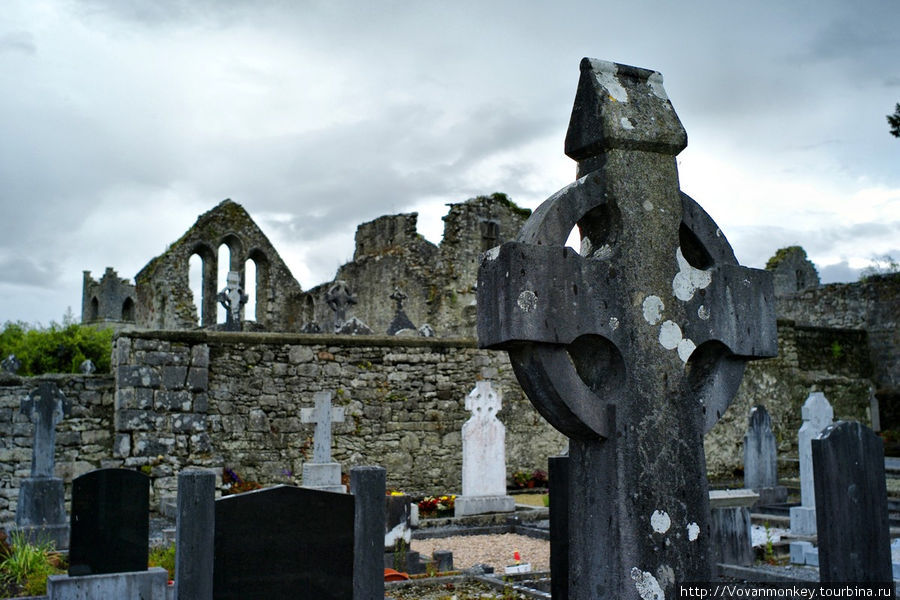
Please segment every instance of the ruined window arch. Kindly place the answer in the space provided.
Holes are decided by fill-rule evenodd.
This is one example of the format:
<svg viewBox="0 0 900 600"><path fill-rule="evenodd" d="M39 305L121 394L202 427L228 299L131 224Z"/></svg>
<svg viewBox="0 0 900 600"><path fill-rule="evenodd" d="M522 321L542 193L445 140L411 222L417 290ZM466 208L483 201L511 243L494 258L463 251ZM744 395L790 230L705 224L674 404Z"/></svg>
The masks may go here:
<svg viewBox="0 0 900 600"><path fill-rule="evenodd" d="M218 260L217 255L212 246L205 243L198 243L193 246L189 259L188 272L189 286L192 292L194 305L198 312L200 326L214 326L216 322L216 305ZM199 265L199 273L192 270ZM194 257L199 257L199 264Z"/></svg>
<svg viewBox="0 0 900 600"><path fill-rule="evenodd" d="M200 325L203 321L203 310L204 288L203 282L204 270L204 263L203 256L199 253L195 252L189 257L188 281L188 285L192 295L193 303L195 310L195 324Z"/></svg>
<svg viewBox="0 0 900 600"><path fill-rule="evenodd" d="M127 297L124 301L122 307L122 314L121 316L123 321L128 321L132 322L135 321L135 305L133 300L131 297Z"/></svg>
<svg viewBox="0 0 900 600"><path fill-rule="evenodd" d="M99 300L95 295L90 302L89 316L88 321L96 321L99 317Z"/></svg>
<svg viewBox="0 0 900 600"><path fill-rule="evenodd" d="M257 287L256 277L257 279L257 270L255 261L249 258L244 262L244 280L243 284L244 292L247 296L247 301L244 307L244 319L257 321L256 307Z"/></svg>
<svg viewBox="0 0 900 600"><path fill-rule="evenodd" d="M216 284L215 288L217 292L223 290L227 284L227 275L230 269L232 253L228 245L223 242L218 246L217 253L217 267ZM226 316L225 308L221 304L217 303L216 308L216 323L221 323L225 322Z"/></svg>
<svg viewBox="0 0 900 600"><path fill-rule="evenodd" d="M251 260L255 268L255 276L253 279L253 284L255 304L254 316L257 323L263 326L267 326L267 321L270 281L269 283L270 271L270 267L268 258L264 252L258 248L252 248L248 254L248 262ZM250 278L245 280L248 288L250 287ZM251 313L247 311L248 318Z"/></svg>
<svg viewBox="0 0 900 600"><path fill-rule="evenodd" d="M499 223L492 220L482 220L480 223L480 229L482 244L481 252L485 252L498 245L500 236L499 227Z"/></svg>

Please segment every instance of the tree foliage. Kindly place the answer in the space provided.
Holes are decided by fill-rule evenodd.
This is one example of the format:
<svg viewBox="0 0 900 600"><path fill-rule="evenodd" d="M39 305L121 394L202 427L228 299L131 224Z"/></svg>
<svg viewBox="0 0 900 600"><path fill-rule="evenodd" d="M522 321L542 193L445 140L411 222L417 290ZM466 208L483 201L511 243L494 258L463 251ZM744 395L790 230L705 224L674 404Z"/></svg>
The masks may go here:
<svg viewBox="0 0 900 600"><path fill-rule="evenodd" d="M6 322L0 332L0 359L15 354L22 364L18 374L24 376L29 376L47 373L77 373L82 362L89 358L94 364L98 372L109 372L110 365L113 330L96 328L71 322L65 318L63 325L53 322L49 327L33 326L23 322Z"/></svg>
<svg viewBox="0 0 900 600"><path fill-rule="evenodd" d="M888 122L890 126L890 133L894 136L900 138L900 103L897 103L893 114L886 117Z"/></svg>

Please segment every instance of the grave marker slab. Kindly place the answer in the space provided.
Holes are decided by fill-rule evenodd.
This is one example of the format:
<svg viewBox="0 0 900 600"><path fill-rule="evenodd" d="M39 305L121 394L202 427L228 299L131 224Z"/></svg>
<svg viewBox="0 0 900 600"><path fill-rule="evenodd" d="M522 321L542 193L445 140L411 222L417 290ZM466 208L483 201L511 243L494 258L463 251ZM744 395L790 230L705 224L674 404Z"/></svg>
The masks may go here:
<svg viewBox="0 0 900 600"><path fill-rule="evenodd" d="M801 411L803 422L798 433L798 448L801 491L801 506L790 508L790 515L791 533L797 535L806 535L811 536L816 534L815 496L814 475L812 460L811 440L817 437L827 427L832 424L833 416L833 409L822 392L814 392L809 395L804 404Z"/></svg>
<svg viewBox="0 0 900 600"><path fill-rule="evenodd" d="M351 495L287 486L278 486L221 498L215 502L215 562L213 572L214 597L218 600L248 598L289 598L296 597L346 600L352 597L353 589L354 499Z"/></svg>
<svg viewBox="0 0 900 600"><path fill-rule="evenodd" d="M217 599L262 598L315 598L319 600L371 600L383 598L383 550L385 514L385 469L378 467L357 467L350 470L352 495L290 486L279 486L225 497L215 501L215 563L213 569L213 597Z"/></svg>
<svg viewBox="0 0 900 600"><path fill-rule="evenodd" d="M313 455L313 460L303 464L303 487L336 492L346 492L346 487L341 482L341 471L340 464L331 460L332 433L331 424L344 422L344 408L331 406L332 394L329 390L314 393L315 408L301 408L301 421L305 423L315 423Z"/></svg>
<svg viewBox="0 0 900 600"><path fill-rule="evenodd" d="M140 571L147 571L149 528L149 478L141 472L125 469L98 469L73 480L69 576L73 576Z"/></svg>
<svg viewBox="0 0 900 600"><path fill-rule="evenodd" d="M748 421L748 428L744 437L744 487L755 491L760 495L759 504L767 504L784 502L787 497L787 489L783 486L778 486L777 477L777 448L775 436L772 430L771 418L763 405L758 405L751 409Z"/></svg>
<svg viewBox="0 0 900 600"><path fill-rule="evenodd" d="M471 416L462 426L462 495L456 498L454 512L456 516L515 511L515 500L506 494L505 427L496 416L501 407L501 396L489 381L478 381L465 400L465 408L471 412Z"/></svg>
<svg viewBox="0 0 900 600"><path fill-rule="evenodd" d="M64 484L62 479L54 476L56 426L70 411L70 402L53 382L40 382L37 388L20 403L20 412L28 417L34 424L31 475L20 483L16 514L16 525L31 540L51 541L57 549L68 548L69 532L64 505Z"/></svg>
<svg viewBox="0 0 900 600"><path fill-rule="evenodd" d="M872 430L857 422L845 422L841 421L825 429L818 438L811 441L813 460L820 577L821 582L892 582L892 569L883 442Z"/></svg>
<svg viewBox="0 0 900 600"><path fill-rule="evenodd" d="M772 274L739 266L722 232L698 204L679 190L675 157L686 145L686 136L656 72L584 58L565 149L578 163L578 180L552 196L533 213L516 239L486 254L478 275L478 334L481 347L508 350L517 378L538 411L570 440L568 521L579 525L569 529L568 598L579 600L672 596L676 581L708 581L710 524L702 437L728 407L739 385L746 361L777 354ZM564 246L575 225L583 237L580 255Z"/></svg>

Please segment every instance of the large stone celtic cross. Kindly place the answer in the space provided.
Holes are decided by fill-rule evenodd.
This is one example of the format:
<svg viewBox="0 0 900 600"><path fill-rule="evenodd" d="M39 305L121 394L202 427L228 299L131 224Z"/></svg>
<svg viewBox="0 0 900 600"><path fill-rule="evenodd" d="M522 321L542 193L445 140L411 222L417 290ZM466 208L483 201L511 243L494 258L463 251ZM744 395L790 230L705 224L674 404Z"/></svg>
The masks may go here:
<svg viewBox="0 0 900 600"><path fill-rule="evenodd" d="M686 134L664 90L660 73L585 58L566 141L566 154L578 161L578 179L545 201L526 223L516 239L488 253L480 267L478 285L478 333L480 346L508 350L517 378L539 412L570 439L568 588L572 599L673 597L676 582L710 580L708 504L703 435L726 410L740 382L746 360L776 355L776 334L771 277L765 272L739 266L726 239L706 212L679 189L675 157L686 145ZM580 254L563 245L576 225L582 237Z"/></svg>

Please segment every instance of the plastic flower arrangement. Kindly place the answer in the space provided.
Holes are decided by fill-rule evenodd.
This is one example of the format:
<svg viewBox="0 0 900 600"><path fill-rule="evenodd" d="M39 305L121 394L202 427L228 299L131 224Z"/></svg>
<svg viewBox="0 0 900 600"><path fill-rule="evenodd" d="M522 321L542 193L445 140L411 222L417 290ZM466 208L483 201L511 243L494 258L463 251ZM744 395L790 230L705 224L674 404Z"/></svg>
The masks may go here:
<svg viewBox="0 0 900 600"><path fill-rule="evenodd" d="M419 511L422 516L447 516L453 514L456 495L443 495L435 497L427 497L418 503Z"/></svg>

